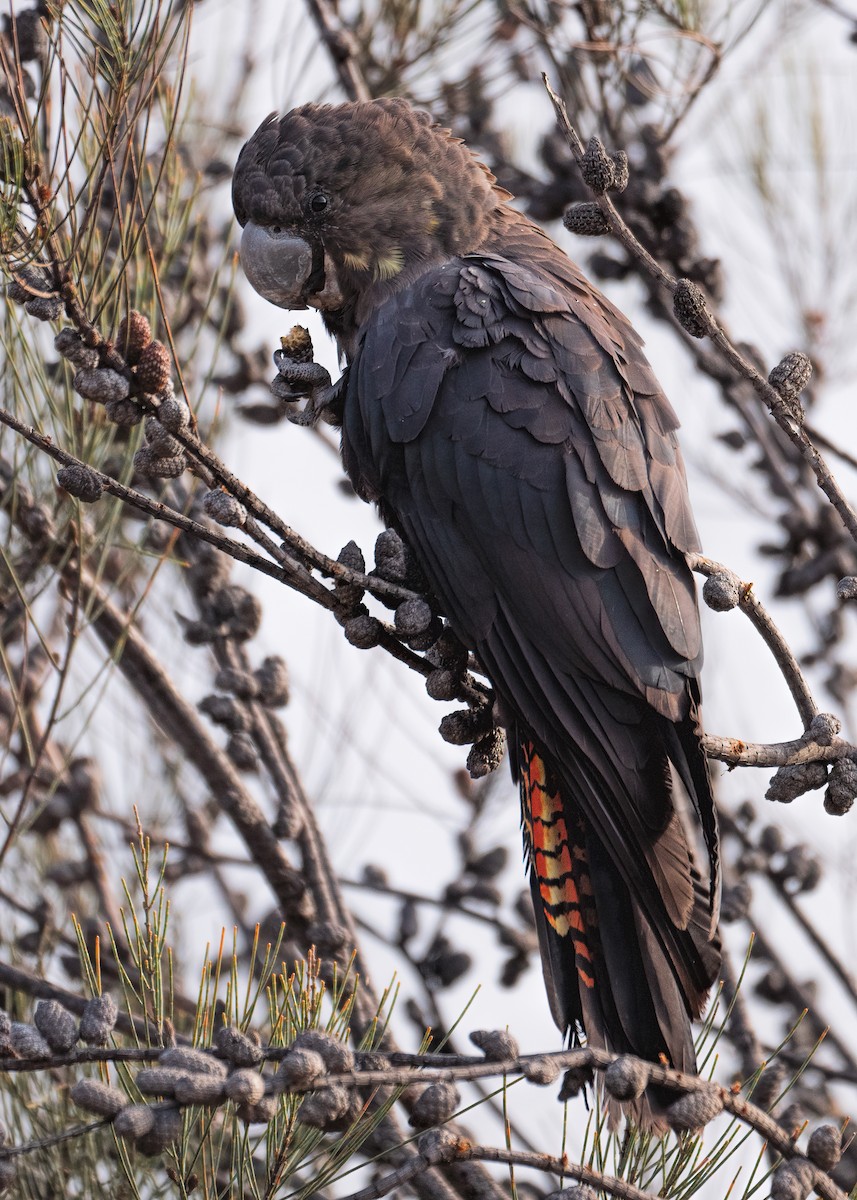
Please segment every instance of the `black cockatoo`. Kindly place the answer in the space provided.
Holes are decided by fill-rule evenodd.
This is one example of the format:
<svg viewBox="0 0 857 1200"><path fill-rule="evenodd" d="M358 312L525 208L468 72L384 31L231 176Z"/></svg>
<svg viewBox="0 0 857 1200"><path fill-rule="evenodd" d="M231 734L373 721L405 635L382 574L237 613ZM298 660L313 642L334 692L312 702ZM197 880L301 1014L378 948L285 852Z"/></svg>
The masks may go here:
<svg viewBox="0 0 857 1200"><path fill-rule="evenodd" d="M717 825L699 724L701 644L695 589L685 554L698 548L676 436L677 418L652 373L635 331L546 234L508 204L510 197L462 142L401 99L327 106L309 105L266 119L241 151L232 185L245 271L260 294L285 308L318 307L348 363L342 387L343 462L356 489L405 538L457 636L476 653L496 691L522 799L524 832L544 970L553 1017L574 1038L582 1029L591 1044L695 1070L690 1019L699 1016L719 967ZM674 801L671 766L686 789L707 849L708 879L703 881Z"/></svg>

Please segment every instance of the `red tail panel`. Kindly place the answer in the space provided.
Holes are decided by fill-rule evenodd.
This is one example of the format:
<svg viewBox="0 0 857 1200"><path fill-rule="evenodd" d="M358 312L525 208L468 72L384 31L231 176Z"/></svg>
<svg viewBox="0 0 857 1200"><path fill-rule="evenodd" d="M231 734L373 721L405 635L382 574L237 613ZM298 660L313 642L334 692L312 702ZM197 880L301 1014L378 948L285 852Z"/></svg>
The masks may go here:
<svg viewBox="0 0 857 1200"><path fill-rule="evenodd" d="M588 989L595 987L591 948L597 925L582 824L578 819L567 822L558 786L532 742L522 742L521 786L523 819L527 847L547 922L559 937L571 937L575 951L575 962L579 983Z"/></svg>

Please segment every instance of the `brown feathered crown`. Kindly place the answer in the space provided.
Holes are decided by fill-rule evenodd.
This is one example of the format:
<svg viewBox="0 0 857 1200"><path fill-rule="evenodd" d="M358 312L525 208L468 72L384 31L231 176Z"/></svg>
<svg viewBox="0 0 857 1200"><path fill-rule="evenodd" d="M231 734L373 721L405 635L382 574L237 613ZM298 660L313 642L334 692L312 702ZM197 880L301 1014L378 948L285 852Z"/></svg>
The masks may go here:
<svg viewBox="0 0 857 1200"><path fill-rule="evenodd" d="M396 274L396 266L430 256L466 253L476 248L484 238L493 215L509 198L482 162L451 132L434 123L431 116L401 99L386 99L359 104L301 106L282 117L268 116L240 153L233 184L233 204L239 221L301 229L323 225L325 247L356 269L373 259L377 274Z"/></svg>

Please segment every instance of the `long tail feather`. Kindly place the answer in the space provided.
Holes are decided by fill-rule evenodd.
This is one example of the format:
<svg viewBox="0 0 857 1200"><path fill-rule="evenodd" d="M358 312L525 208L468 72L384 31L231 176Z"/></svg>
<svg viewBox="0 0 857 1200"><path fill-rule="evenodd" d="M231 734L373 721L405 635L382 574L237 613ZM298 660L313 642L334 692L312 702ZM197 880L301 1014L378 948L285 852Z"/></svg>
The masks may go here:
<svg viewBox="0 0 857 1200"><path fill-rule="evenodd" d="M558 1026L574 1038L584 1031L589 1044L619 1053L631 1053L653 1061L664 1061L686 1072L697 1069L690 1019L699 1016L719 963L718 947L710 937L709 893L691 859L678 822L670 834L683 849L684 861L676 875L683 890L686 877L692 882L692 911L678 922L675 905L663 900L663 919L670 937L654 924L645 906L631 893L608 849L591 826L547 757L525 736L517 746L524 832L543 966L552 1014ZM658 1097L647 1097L634 1115L650 1128L660 1128ZM653 880L661 894L670 887L670 856L679 853L673 845ZM678 941L683 953L674 953Z"/></svg>

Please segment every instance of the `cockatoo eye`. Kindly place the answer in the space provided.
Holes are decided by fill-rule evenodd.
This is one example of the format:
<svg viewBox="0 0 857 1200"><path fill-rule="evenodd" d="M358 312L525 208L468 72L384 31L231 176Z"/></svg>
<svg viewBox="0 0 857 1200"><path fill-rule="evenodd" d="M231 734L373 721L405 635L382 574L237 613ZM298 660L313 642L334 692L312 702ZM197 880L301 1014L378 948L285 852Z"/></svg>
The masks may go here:
<svg viewBox="0 0 857 1200"><path fill-rule="evenodd" d="M326 211L330 202L329 196L324 191L317 191L310 196L308 202L309 211L315 215L319 215Z"/></svg>

